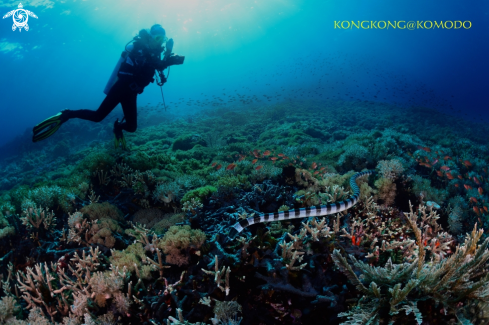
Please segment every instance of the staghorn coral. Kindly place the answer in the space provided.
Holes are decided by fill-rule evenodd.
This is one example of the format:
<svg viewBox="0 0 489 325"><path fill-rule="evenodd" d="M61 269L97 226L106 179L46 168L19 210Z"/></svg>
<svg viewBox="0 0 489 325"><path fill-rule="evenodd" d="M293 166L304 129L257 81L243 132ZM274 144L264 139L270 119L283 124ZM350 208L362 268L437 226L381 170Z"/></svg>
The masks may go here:
<svg viewBox="0 0 489 325"><path fill-rule="evenodd" d="M27 303L27 308L35 310L39 308L39 313L43 315L47 314L52 321L60 316L83 317L91 305L92 297L98 297L95 303L105 305L107 299L120 293L121 285L126 279L124 275L126 271L119 272L117 266L105 275L96 272L100 265L100 252L92 247L88 256L84 250L81 257L76 252L68 265L68 271L63 267L59 267L53 263L49 266L45 263L35 265L34 269L28 267L25 272L17 271L17 280L19 289L23 293L22 297Z"/></svg>
<svg viewBox="0 0 489 325"><path fill-rule="evenodd" d="M427 250L436 256L432 248L426 246L425 231L418 227L418 218L425 220L430 218L426 212L426 207L420 207L420 214L413 212L411 204L411 211L406 215L409 226L412 228L416 242L416 258L410 262L395 264L389 259L384 267L374 267L356 259L353 255L349 256L353 265L361 271L362 275L358 278L350 265L338 250L334 250L332 257L336 265L348 278L364 296L354 308L347 312L338 315L350 319L346 324L356 324L359 319L365 322L379 322L384 315L393 320L403 310L407 315L413 312L418 324L421 324L423 317L417 306L417 302L430 298L438 303L442 303L446 311L458 317L460 312L459 301L465 301L469 302L478 301L489 305L489 278L484 271L489 260L489 237L480 245L476 245L484 232L475 228L466 238L464 244L456 247L456 251L451 256L439 255L439 259L433 259L429 262L425 261Z"/></svg>
<svg viewBox="0 0 489 325"><path fill-rule="evenodd" d="M29 208L23 211L23 213L20 219L25 226L31 231L38 231L42 229L46 231L52 231L55 225L56 219L53 211L49 212L40 207L38 208Z"/></svg>

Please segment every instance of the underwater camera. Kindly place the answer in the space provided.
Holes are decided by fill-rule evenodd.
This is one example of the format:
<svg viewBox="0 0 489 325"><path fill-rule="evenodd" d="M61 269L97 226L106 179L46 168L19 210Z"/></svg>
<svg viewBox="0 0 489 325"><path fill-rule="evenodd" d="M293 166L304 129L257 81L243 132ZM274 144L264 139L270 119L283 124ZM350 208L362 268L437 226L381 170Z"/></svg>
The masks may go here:
<svg viewBox="0 0 489 325"><path fill-rule="evenodd" d="M167 63L170 65L179 65L184 63L185 56L175 55L169 56L171 57L166 58Z"/></svg>

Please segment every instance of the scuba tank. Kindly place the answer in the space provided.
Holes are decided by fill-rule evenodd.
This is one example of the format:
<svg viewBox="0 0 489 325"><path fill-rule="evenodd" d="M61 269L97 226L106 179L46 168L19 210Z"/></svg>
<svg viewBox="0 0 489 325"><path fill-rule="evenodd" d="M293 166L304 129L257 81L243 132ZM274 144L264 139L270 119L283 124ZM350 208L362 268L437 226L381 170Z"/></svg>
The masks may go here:
<svg viewBox="0 0 489 325"><path fill-rule="evenodd" d="M118 72L120 68L122 63L126 60L127 56L132 49L133 49L133 45L131 44L127 46L126 45L125 51L123 51L120 58L116 64L116 65L108 81L104 90L104 93L107 95L110 90L115 83L118 79Z"/></svg>
<svg viewBox="0 0 489 325"><path fill-rule="evenodd" d="M115 83L118 79L118 75L121 65L126 61L129 54L134 49L134 45L130 43L140 40L146 40L151 37L147 30L143 29L130 41L126 44L125 49L122 53L121 56L116 64L108 81L104 90L104 93L107 95L110 90ZM133 65L132 61L128 64Z"/></svg>

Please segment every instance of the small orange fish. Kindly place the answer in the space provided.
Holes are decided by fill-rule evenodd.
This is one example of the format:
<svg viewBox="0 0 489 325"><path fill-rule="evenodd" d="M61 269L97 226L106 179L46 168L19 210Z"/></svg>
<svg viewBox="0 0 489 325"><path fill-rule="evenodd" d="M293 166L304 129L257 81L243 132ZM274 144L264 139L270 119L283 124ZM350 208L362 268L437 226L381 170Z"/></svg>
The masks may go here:
<svg viewBox="0 0 489 325"><path fill-rule="evenodd" d="M443 177L443 172L439 171L437 171L437 175L440 177Z"/></svg>
<svg viewBox="0 0 489 325"><path fill-rule="evenodd" d="M356 236L353 235L351 238L352 242L352 246L353 244L355 247L356 243L356 240L355 242Z"/></svg>
<svg viewBox="0 0 489 325"><path fill-rule="evenodd" d="M435 247L439 247L440 246L440 242L438 240L435 245Z"/></svg>
<svg viewBox="0 0 489 325"><path fill-rule="evenodd" d="M452 160L452 158L450 156L446 155L445 157L444 155L444 160Z"/></svg>
<svg viewBox="0 0 489 325"><path fill-rule="evenodd" d="M477 199L473 197L470 197L470 201L472 201L474 203L478 203Z"/></svg>
<svg viewBox="0 0 489 325"><path fill-rule="evenodd" d="M484 211L485 211L487 214L488 210L487 206L483 206Z"/></svg>
<svg viewBox="0 0 489 325"><path fill-rule="evenodd" d="M482 185L481 184L478 178L474 176L473 178L474 182L478 185Z"/></svg>
<svg viewBox="0 0 489 325"><path fill-rule="evenodd" d="M464 184L464 188L467 190L472 189L472 187L470 185Z"/></svg>
<svg viewBox="0 0 489 325"><path fill-rule="evenodd" d="M238 162L240 162L244 160L246 156L240 156L240 159L239 157Z"/></svg>
<svg viewBox="0 0 489 325"><path fill-rule="evenodd" d="M312 174L315 175L316 175L320 172L318 171L316 171Z"/></svg>
<svg viewBox="0 0 489 325"><path fill-rule="evenodd" d="M446 171L450 170L451 169L447 166L445 165L441 167L440 168L440 169Z"/></svg>
<svg viewBox="0 0 489 325"><path fill-rule="evenodd" d="M279 153L278 156L280 157L284 157L284 154L283 153Z"/></svg>
<svg viewBox="0 0 489 325"><path fill-rule="evenodd" d="M325 169L325 167L321 167L320 170L321 171Z"/></svg>
<svg viewBox="0 0 489 325"><path fill-rule="evenodd" d="M459 187L459 184L457 183L454 184L455 187Z"/></svg>
<svg viewBox="0 0 489 325"><path fill-rule="evenodd" d="M468 167L472 166L471 162L467 160L464 160L463 162L466 167Z"/></svg>
<svg viewBox="0 0 489 325"><path fill-rule="evenodd" d="M264 167L261 165L257 166L255 169L255 170L259 170Z"/></svg>
<svg viewBox="0 0 489 325"><path fill-rule="evenodd" d="M478 187L478 192L481 196L483 194L483 190L482 187Z"/></svg>
<svg viewBox="0 0 489 325"><path fill-rule="evenodd" d="M254 159L253 161L252 159L252 164L255 164L258 160L259 159Z"/></svg>
<svg viewBox="0 0 489 325"><path fill-rule="evenodd" d="M222 166L220 163L216 168L216 170L219 170Z"/></svg>
<svg viewBox="0 0 489 325"><path fill-rule="evenodd" d="M270 150L266 150L263 154L264 156L268 156L272 153L271 152Z"/></svg>
<svg viewBox="0 0 489 325"><path fill-rule="evenodd" d="M226 170L233 170L237 165L233 163L232 163L226 167Z"/></svg>
<svg viewBox="0 0 489 325"><path fill-rule="evenodd" d="M458 177L459 179L463 179L462 175L459 174Z"/></svg>
<svg viewBox="0 0 489 325"><path fill-rule="evenodd" d="M478 207L476 205L475 207L474 205L473 210L478 216L480 215L480 211Z"/></svg>
<svg viewBox="0 0 489 325"><path fill-rule="evenodd" d="M213 162L215 163L212 163L211 167L212 165L212 167L216 166L217 162Z"/></svg>
<svg viewBox="0 0 489 325"><path fill-rule="evenodd" d="M272 157L269 159L275 162L278 158L279 157Z"/></svg>
<svg viewBox="0 0 489 325"><path fill-rule="evenodd" d="M316 169L317 167L317 166L316 162L313 162L311 166L313 168L311 169Z"/></svg>
<svg viewBox="0 0 489 325"><path fill-rule="evenodd" d="M419 145L418 144L417 148L423 150L427 152L431 152L431 149L428 147L423 147Z"/></svg>
<svg viewBox="0 0 489 325"><path fill-rule="evenodd" d="M446 173L447 178L451 180L455 178L453 177L455 176L451 175L451 173Z"/></svg>

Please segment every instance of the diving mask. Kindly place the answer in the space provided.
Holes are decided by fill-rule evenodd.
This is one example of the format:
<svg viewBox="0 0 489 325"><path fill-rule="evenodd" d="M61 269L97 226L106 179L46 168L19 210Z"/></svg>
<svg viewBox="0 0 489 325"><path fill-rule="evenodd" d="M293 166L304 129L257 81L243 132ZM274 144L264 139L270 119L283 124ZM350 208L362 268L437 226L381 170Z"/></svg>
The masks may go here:
<svg viewBox="0 0 489 325"><path fill-rule="evenodd" d="M157 43L162 44L166 42L167 42L168 38L166 36L160 35L156 35L153 37L154 39Z"/></svg>

